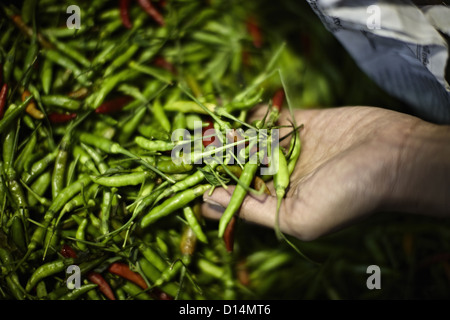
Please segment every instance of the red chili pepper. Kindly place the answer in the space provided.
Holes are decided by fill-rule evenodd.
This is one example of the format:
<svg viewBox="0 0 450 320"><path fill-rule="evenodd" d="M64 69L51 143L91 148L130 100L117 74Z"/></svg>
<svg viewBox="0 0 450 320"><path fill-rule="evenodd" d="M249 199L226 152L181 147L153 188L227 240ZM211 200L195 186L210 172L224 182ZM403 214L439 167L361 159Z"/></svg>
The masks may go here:
<svg viewBox="0 0 450 320"><path fill-rule="evenodd" d="M116 300L114 293L109 284L104 278L101 274L93 271L90 271L87 276L88 280L95 284L97 284L100 291L110 300Z"/></svg>
<svg viewBox="0 0 450 320"><path fill-rule="evenodd" d="M127 264L119 262L114 262L109 266L108 271L112 273L128 280L134 283L139 286L144 290L148 288L147 284L141 275L131 270L129 266Z"/></svg>
<svg viewBox="0 0 450 320"><path fill-rule="evenodd" d="M312 51L313 48L311 39L309 34L305 33L301 33L299 36L300 43L302 47L302 52L307 58L311 57Z"/></svg>
<svg viewBox="0 0 450 320"><path fill-rule="evenodd" d="M77 254L75 250L73 248L66 244L64 244L61 249L60 252L63 257L68 258L77 258Z"/></svg>
<svg viewBox="0 0 450 320"><path fill-rule="evenodd" d="M103 103L98 107L96 108L95 112L100 114L104 114L113 113L119 111L128 103L132 100L132 98L128 96L121 96L107 101Z"/></svg>
<svg viewBox="0 0 450 320"><path fill-rule="evenodd" d="M164 57L158 56L154 58L154 65L156 66L167 70L173 74L176 74L176 71L174 65L167 61Z"/></svg>
<svg viewBox="0 0 450 320"><path fill-rule="evenodd" d="M210 136L211 134L209 131L207 135L206 133L207 130L214 130L211 132L215 133L214 126L212 121L207 120L206 122L208 122L208 125L202 128L202 134L203 140L202 138L203 145L205 148L209 145L211 144L214 146L219 146L220 141L219 143L218 138L217 141L215 136ZM204 137L206 134L207 136L208 137Z"/></svg>
<svg viewBox="0 0 450 320"><path fill-rule="evenodd" d="M165 23L164 19L162 15L153 5L150 0L137 0L142 9L159 24L160 24L162 27Z"/></svg>
<svg viewBox="0 0 450 320"><path fill-rule="evenodd" d="M245 286L249 286L250 284L250 276L246 261L245 260L241 260L237 262L236 269L236 276L238 280L241 284Z"/></svg>
<svg viewBox="0 0 450 320"><path fill-rule="evenodd" d="M0 94L0 119L2 119L4 115L5 111L7 96L8 91L8 87L7 83L4 83L1 89Z"/></svg>
<svg viewBox="0 0 450 320"><path fill-rule="evenodd" d="M420 269L424 268L429 267L434 264L443 263L441 262L449 261L450 259L450 253L448 252L444 252L440 253L437 253L424 259L418 264Z"/></svg>
<svg viewBox="0 0 450 320"><path fill-rule="evenodd" d="M72 120L77 117L77 115L76 113L64 114L53 112L48 115L48 117L51 123L56 123L54 124L61 123L65 123Z"/></svg>
<svg viewBox="0 0 450 320"><path fill-rule="evenodd" d="M129 8L130 0L121 0L119 1L120 11L120 15L122 23L126 28L130 29L132 28L132 24L130 20L129 12Z"/></svg>
<svg viewBox="0 0 450 320"><path fill-rule="evenodd" d="M249 66L251 65L251 56L249 52L250 51L244 50L242 50L242 61L243 65L248 67Z"/></svg>
<svg viewBox="0 0 450 320"><path fill-rule="evenodd" d="M278 111L281 111L283 105L285 94L284 90L281 88L275 92L275 93L272 99L273 108L274 107L278 109Z"/></svg>
<svg viewBox="0 0 450 320"><path fill-rule="evenodd" d="M262 188L264 188L264 192L269 195L271 195L271 193L269 189L264 181L261 177L257 176L254 179L254 188L259 191Z"/></svg>
<svg viewBox="0 0 450 320"><path fill-rule="evenodd" d="M152 289L150 293L153 298L157 300L173 300L174 298L170 295L166 293L160 289L155 287L155 288Z"/></svg>
<svg viewBox="0 0 450 320"><path fill-rule="evenodd" d="M237 218L236 216L233 216L229 223L228 224L225 230L223 237L225 244L225 246L228 252L232 252L234 247L234 236L235 226Z"/></svg>
<svg viewBox="0 0 450 320"><path fill-rule="evenodd" d="M249 17L246 22L247 29L252 39L253 45L257 48L261 48L263 43L262 33L260 28L255 18L253 17Z"/></svg>

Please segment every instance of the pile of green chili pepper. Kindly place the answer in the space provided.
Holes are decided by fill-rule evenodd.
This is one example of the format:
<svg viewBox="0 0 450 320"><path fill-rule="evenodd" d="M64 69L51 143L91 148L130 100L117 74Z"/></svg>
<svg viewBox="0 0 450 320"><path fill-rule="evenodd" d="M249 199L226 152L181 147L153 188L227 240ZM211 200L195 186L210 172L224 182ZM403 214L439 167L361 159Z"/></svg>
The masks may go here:
<svg viewBox="0 0 450 320"><path fill-rule="evenodd" d="M271 195L282 200L301 151L301 123L292 123L289 146L276 149L280 170L274 175L262 175L260 169L269 164L247 161L256 148L254 137L246 134L249 128L268 138L275 132L280 108L367 104L394 107L395 102L378 89L356 66L305 1L181 0L40 0L3 1L0 7L0 299L60 300L273 299L449 298L449 232L447 224L421 218L387 214L325 238L305 243L259 226L239 222L238 211L242 200L250 193L271 193L265 183L272 179L276 191ZM203 193L236 184L232 200L220 222L203 219L201 211ZM367 265L378 265L382 270L382 290L367 290ZM211 147L234 151L225 155L222 163L194 161L213 155ZM200 153L179 153L191 163L174 163L171 152L187 144ZM265 105L267 113L260 121L250 122L248 115L256 105ZM291 249L293 244L301 247L301 254ZM196 136L196 122L202 125ZM71 28L78 18L79 28Z"/></svg>
<svg viewBox="0 0 450 320"><path fill-rule="evenodd" d="M240 1L118 1L97 0L64 2L49 0L25 0L22 7L1 4L0 43L1 50L0 133L1 137L0 184L0 297L4 299L169 299L239 298L248 289L236 276L233 246L236 215L245 196L250 192L267 192L264 182L273 177L259 177L260 158L255 162L248 161L251 153L259 155L254 138L244 135L246 129L265 130L266 138L270 137L282 104L277 64L285 46L281 43L266 45L254 17L250 15L252 8ZM231 201L218 225L204 220L201 214L202 195L218 186L225 187L231 184L237 185ZM296 138L290 150L278 149L282 168L276 176L278 195L283 196L301 147L297 128L292 128ZM171 152L182 143L200 147L199 154L182 154L193 162L174 163ZM246 123L248 111L260 104L267 104L267 116L262 122ZM232 152L218 162L198 162L201 158L242 145L240 159ZM69 28L65 21L72 16L66 9L70 4L80 7L80 28ZM74 266L78 267L81 283L71 288L69 278ZM186 130L192 136L174 142L172 134L177 129ZM223 147L212 151L208 147L220 141ZM194 134L196 124L200 124L200 136ZM215 133L214 139L204 133L208 130Z"/></svg>

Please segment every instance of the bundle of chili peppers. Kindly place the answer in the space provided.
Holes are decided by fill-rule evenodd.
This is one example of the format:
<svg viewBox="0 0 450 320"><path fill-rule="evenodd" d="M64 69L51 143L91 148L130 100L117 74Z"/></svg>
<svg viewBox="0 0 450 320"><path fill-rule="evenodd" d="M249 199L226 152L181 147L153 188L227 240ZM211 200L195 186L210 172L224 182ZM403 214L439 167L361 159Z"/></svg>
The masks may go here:
<svg viewBox="0 0 450 320"><path fill-rule="evenodd" d="M23 6L2 5L1 40L2 85L0 93L0 131L2 143L0 194L0 263L2 270L0 281L0 297L14 299L154 299L235 298L244 290L236 274L233 256L235 226L240 204L249 192L269 192L264 181L273 178L280 201L289 183L289 176L300 153L300 141L297 128L293 128L294 141L289 150L275 149L281 169L273 176L260 176L257 171L262 165L256 138L246 134L244 130L249 128L269 139L284 100L276 66L285 45L264 48L263 37L253 17L239 9L242 4L225 1L197 2L148 1L78 1L81 14L79 29L65 26L67 5L56 1L25 0ZM231 184L237 185L231 201L218 225L204 220L201 214L202 195L218 186L225 187ZM267 104L267 121L246 123L248 111L260 104ZM192 161L174 161L174 151L179 147L181 158ZM217 162L198 161L220 153ZM199 146L198 153L186 151L185 146ZM242 145L242 155L227 151ZM233 16L222 15L231 6L235 6ZM178 140L173 140L175 132L182 132ZM252 154L258 156L254 162L248 161Z"/></svg>

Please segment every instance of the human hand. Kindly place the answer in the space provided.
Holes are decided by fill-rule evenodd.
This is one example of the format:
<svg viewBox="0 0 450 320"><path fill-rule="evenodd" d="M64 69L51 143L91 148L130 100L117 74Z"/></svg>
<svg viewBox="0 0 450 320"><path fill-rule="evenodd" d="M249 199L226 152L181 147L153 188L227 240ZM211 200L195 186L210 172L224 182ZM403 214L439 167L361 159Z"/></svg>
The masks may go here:
<svg viewBox="0 0 450 320"><path fill-rule="evenodd" d="M280 209L279 220L281 231L303 240L312 240L346 226L375 212L386 210L395 210L421 213L425 210L433 209L438 213L448 213L447 199L449 195L449 171L450 154L448 147L439 159L434 161L439 172L447 177L447 182L429 178L425 165L432 162L427 156L449 142L449 128L432 125L412 116L389 110L373 107L343 107L339 108L310 110L295 110L296 124L305 124L300 133L302 148L300 158L291 176L289 189ZM272 228L275 226L276 196L255 196L250 194L245 199L240 209L239 217L244 220ZM230 186L227 190L218 187L211 196L204 194L203 215L209 218L219 219L231 197L234 187ZM251 116L251 120L262 118L266 108L259 108ZM288 110L284 110L278 124L287 124L290 117ZM268 183L269 190L275 195L272 183ZM425 141L430 142L426 148L421 145ZM280 136L284 135L287 131L281 131Z"/></svg>

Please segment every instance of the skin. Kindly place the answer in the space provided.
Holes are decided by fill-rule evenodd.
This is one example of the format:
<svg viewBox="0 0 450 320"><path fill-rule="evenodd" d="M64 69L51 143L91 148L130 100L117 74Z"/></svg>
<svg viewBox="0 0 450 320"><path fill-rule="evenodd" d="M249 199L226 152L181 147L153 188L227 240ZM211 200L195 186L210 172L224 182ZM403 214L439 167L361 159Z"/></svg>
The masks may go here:
<svg viewBox="0 0 450 320"><path fill-rule="evenodd" d="M379 212L392 212L430 215L443 218L450 218L450 126L432 124L413 116L385 109L373 107L343 107L328 109L295 110L295 117L298 124L305 124L299 133L303 143L300 157L290 179L290 186L281 206L280 215L280 227L282 232L306 241L313 240L346 227ZM244 220L271 228L275 225L276 197L265 195L259 196L249 195L244 200L239 215ZM211 197L205 192L202 210L205 217L218 220L229 201L234 188L229 186L228 190L217 187ZM251 119L262 119L265 108L256 109ZM278 123L286 123L290 116L287 110L284 110ZM273 183L268 183L273 195ZM288 145L288 141L283 141L282 145ZM282 131L280 137L287 133Z"/></svg>

